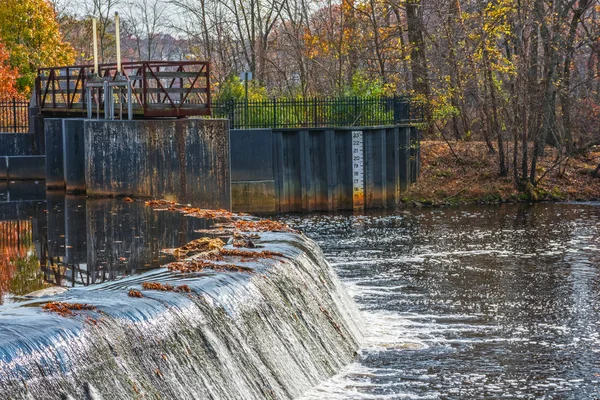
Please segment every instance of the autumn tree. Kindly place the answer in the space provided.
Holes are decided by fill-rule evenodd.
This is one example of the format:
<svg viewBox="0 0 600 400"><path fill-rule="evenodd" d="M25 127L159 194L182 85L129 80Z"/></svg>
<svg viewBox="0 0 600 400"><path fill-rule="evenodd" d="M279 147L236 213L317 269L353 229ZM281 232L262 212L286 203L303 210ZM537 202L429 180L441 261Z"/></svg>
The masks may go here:
<svg viewBox="0 0 600 400"><path fill-rule="evenodd" d="M20 72L17 81L17 88L20 92L28 94L32 89L38 68L48 66L70 64L74 58L73 50L69 43L64 42L59 27L53 7L47 0L5 0L0 8L0 36L9 54L9 64Z"/></svg>
<svg viewBox="0 0 600 400"><path fill-rule="evenodd" d="M9 64L9 55L2 41L0 41L0 99L9 99L18 96L18 93L16 89L16 82L18 75L18 71Z"/></svg>

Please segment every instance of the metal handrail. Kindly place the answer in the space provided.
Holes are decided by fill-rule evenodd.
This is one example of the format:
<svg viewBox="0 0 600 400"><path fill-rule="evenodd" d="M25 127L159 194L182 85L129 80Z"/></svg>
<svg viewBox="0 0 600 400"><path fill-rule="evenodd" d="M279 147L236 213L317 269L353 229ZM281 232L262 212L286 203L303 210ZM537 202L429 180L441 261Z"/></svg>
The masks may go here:
<svg viewBox="0 0 600 400"><path fill-rule="evenodd" d="M88 97L86 87L91 80L115 82L123 77L130 82L132 95L128 110L136 116L149 117L185 117L195 115L210 115L211 96L210 91L210 63L202 61L184 61L180 62L158 61L140 61L122 63L121 71L117 71L117 65L113 63L99 64L99 74L93 74L93 65L85 65L44 68L39 68L36 82L36 94L41 114L72 113L87 113ZM193 102L189 99L194 98Z"/></svg>

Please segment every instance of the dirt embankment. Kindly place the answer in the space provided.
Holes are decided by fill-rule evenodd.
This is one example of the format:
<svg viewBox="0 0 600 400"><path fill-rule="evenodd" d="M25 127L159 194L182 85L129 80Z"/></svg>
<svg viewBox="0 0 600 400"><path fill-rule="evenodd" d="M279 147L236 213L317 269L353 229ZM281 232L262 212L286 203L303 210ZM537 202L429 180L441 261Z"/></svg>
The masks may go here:
<svg viewBox="0 0 600 400"><path fill-rule="evenodd" d="M455 156L446 143L439 141L422 141L422 165L420 179L402 197L403 203L419 205L441 205L535 201L565 201L569 200L584 201L600 200L600 177L593 177L594 170L600 162L600 149L596 148L586 155L569 158L556 166L557 154L555 149L548 147L537 169L537 178L544 176L536 188L529 187L521 191L515 187L512 169L512 149L510 153L511 169L507 177L498 177L498 154L490 154L484 142L457 142L451 143Z"/></svg>

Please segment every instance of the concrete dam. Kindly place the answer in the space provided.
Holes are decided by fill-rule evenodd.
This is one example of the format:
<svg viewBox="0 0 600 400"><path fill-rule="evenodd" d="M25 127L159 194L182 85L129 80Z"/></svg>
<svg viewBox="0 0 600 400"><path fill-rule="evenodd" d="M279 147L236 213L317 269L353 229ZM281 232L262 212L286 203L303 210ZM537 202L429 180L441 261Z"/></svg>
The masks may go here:
<svg viewBox="0 0 600 400"><path fill-rule="evenodd" d="M36 106L31 108L28 133L0 133L0 248L5 256L0 263L0 397L11 399L124 399L133 398L206 399L296 399L331 378L355 360L364 338L362 315L316 243L284 223L247 215L297 212L394 209L419 174L419 132L413 124L404 123L338 126L235 128L231 119L211 118L207 64L189 62L170 72L164 63L140 63L123 66L127 81L103 79L103 88L128 86L128 103L108 104L121 93L103 94L104 104L85 103L100 86L100 81L85 82L85 68L60 73L40 71ZM175 75L202 81L205 86L160 84L160 79L172 79ZM391 102L383 102L385 112L397 114ZM189 102L190 93L205 96L203 101ZM197 72L183 69L199 65ZM156 79L152 85L142 79Z"/></svg>
<svg viewBox="0 0 600 400"><path fill-rule="evenodd" d="M252 238L254 249L242 250L231 241L227 245L218 238L227 239L220 228L204 230L218 246L203 249L190 257L182 257L162 267L113 281L63 290L46 289L0 307L0 397L13 399L56 399L69 398L120 399L141 397L239 399L283 399L294 398L331 376L353 360L361 339L360 319L354 305L319 249L312 241L282 225L271 227L271 231L261 231L261 222L253 218L228 215L220 221L243 232ZM188 208L188 219L199 218ZM181 212L156 210L155 213L177 213ZM211 242L201 239L191 243Z"/></svg>

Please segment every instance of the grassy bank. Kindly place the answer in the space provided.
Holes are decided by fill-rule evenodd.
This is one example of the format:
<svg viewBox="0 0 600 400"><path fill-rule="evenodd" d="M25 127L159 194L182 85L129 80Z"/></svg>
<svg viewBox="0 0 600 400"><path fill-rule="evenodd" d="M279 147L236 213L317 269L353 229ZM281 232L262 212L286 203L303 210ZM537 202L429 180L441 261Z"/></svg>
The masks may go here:
<svg viewBox="0 0 600 400"><path fill-rule="evenodd" d="M481 204L530 201L566 201L570 200L583 201L600 200L600 177L594 177L592 173L600 161L600 149L596 148L587 155L569 158L559 165L556 165L556 151L548 146L537 170L538 177L544 176L537 188L529 187L523 191L516 190L511 169L508 177L498 177L498 155L489 153L484 142L451 142L455 155L444 141L422 141L422 159L421 177L403 196L403 201L408 204L425 205Z"/></svg>

